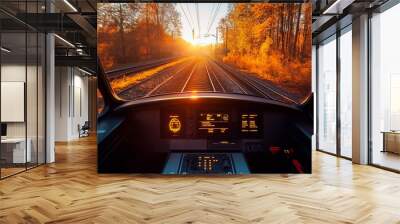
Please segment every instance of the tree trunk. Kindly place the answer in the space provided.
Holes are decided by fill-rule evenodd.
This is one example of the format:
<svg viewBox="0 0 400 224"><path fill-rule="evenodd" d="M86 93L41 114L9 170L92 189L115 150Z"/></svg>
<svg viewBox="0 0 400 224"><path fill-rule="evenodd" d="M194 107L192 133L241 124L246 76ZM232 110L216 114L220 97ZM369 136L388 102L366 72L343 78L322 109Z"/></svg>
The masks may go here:
<svg viewBox="0 0 400 224"><path fill-rule="evenodd" d="M285 5L282 5L281 9L280 20L280 33L278 35L282 36L280 38L280 47L281 51L283 51L284 41L284 15Z"/></svg>
<svg viewBox="0 0 400 224"><path fill-rule="evenodd" d="M121 62L126 63L125 43L124 30L124 17L122 8L122 4L120 4L119 11L119 19L118 24L119 28L120 42L122 58Z"/></svg>
<svg viewBox="0 0 400 224"><path fill-rule="evenodd" d="M145 6L146 8L146 45L145 45L147 49L146 52L146 59L149 59L150 55L150 45L149 28L149 5L146 4Z"/></svg>
<svg viewBox="0 0 400 224"><path fill-rule="evenodd" d="M300 18L301 14L302 4L298 4L298 8L297 17L296 25L295 36L293 45L292 50L292 57L294 58L298 57L296 56L297 46L298 38L300 22Z"/></svg>
<svg viewBox="0 0 400 224"><path fill-rule="evenodd" d="M292 33L293 15L292 11L293 7L293 4L290 4L288 7L288 11L287 9L288 14L287 25L288 23L286 38L284 53L286 57L286 61L288 61L290 60L290 56L289 49L292 37Z"/></svg>

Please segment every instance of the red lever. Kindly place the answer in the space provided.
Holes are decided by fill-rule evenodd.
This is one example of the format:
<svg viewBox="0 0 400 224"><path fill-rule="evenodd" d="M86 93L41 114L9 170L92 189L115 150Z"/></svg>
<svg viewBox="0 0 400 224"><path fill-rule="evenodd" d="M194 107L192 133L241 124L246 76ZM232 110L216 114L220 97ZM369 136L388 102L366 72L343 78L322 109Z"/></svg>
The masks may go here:
<svg viewBox="0 0 400 224"><path fill-rule="evenodd" d="M302 166L298 160L294 159L293 158L292 163L296 169L299 173L303 173L303 169Z"/></svg>
<svg viewBox="0 0 400 224"><path fill-rule="evenodd" d="M277 146L271 146L270 148L270 152L274 155L279 153L281 150L281 148Z"/></svg>

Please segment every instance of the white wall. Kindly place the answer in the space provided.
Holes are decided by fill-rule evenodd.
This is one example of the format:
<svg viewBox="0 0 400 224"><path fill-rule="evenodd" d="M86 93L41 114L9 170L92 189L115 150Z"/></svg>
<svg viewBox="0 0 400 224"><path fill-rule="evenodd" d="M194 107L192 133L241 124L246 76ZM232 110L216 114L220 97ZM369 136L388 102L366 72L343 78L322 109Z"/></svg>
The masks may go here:
<svg viewBox="0 0 400 224"><path fill-rule="evenodd" d="M25 82L26 69L25 64L21 65L17 64L3 64L1 67L1 81L12 81ZM25 137L25 122L9 122L11 123L7 123L7 136L10 137ZM36 91L33 93L35 94L27 92L27 96L36 96ZM34 69L32 67L28 67L28 70ZM7 110L7 108L0 108L3 110ZM30 120L29 118L28 116L28 120Z"/></svg>
<svg viewBox="0 0 400 224"><path fill-rule="evenodd" d="M88 98L88 79L85 75L85 77L81 76L82 72L81 74L80 72L78 76L75 72L74 78L74 84L73 82L74 88L73 96L74 102L73 114L72 125L72 135L76 137L78 137L79 133L77 128L78 124L83 125L87 120L88 122L88 105L89 107ZM74 71L76 72L77 70Z"/></svg>
<svg viewBox="0 0 400 224"><path fill-rule="evenodd" d="M65 67L56 67L55 70L55 128L55 141L68 141L69 126L68 122L69 112L69 96L68 96L70 80L69 73L69 68Z"/></svg>
<svg viewBox="0 0 400 224"><path fill-rule="evenodd" d="M55 141L69 141L79 138L78 125L83 125L85 121L88 121L88 78L81 72L78 69L70 67L56 67L56 80L55 87L56 85L55 98Z"/></svg>
<svg viewBox="0 0 400 224"><path fill-rule="evenodd" d="M25 82L25 70L26 68L24 63L24 65L12 64L6 65L8 64L5 64L1 66L1 81L18 81ZM10 123L7 123L7 137L25 137L25 123L23 122L14 122ZM1 108L1 110L6 110L6 108Z"/></svg>

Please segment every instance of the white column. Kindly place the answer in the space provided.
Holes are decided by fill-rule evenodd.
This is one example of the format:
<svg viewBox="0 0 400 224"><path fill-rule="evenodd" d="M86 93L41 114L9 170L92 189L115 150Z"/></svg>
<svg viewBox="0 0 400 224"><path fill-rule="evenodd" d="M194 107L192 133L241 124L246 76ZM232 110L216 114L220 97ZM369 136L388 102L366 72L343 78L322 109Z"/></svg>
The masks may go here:
<svg viewBox="0 0 400 224"><path fill-rule="evenodd" d="M62 142L71 140L71 117L72 110L71 103L72 105L71 91L72 85L71 87L72 71L71 73L72 68L70 67L59 66L55 68L55 87L56 85L55 92L55 141L60 141Z"/></svg>
<svg viewBox="0 0 400 224"><path fill-rule="evenodd" d="M353 74L352 81L352 93L353 97L352 104L352 159L354 163L361 164L368 164L368 15L361 15L360 17L353 19L352 28L352 65Z"/></svg>
<svg viewBox="0 0 400 224"><path fill-rule="evenodd" d="M55 49L54 34L47 34L46 39L46 50L47 48L46 57L46 64L47 62L46 73L46 115L47 115L46 120L46 163L51 163L55 161L55 147L54 143L55 129Z"/></svg>
<svg viewBox="0 0 400 224"><path fill-rule="evenodd" d="M55 43L54 34L50 33L46 35L46 95L46 163L50 163L55 162L55 147L54 143L55 129ZM46 1L46 12L54 12L54 6L50 1Z"/></svg>

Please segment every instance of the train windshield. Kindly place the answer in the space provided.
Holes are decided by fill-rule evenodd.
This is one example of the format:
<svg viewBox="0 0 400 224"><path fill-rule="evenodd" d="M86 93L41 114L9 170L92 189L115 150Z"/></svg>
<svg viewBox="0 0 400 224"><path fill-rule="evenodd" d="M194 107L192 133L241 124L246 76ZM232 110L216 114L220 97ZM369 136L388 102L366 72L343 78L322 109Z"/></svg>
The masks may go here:
<svg viewBox="0 0 400 224"><path fill-rule="evenodd" d="M298 103L311 92L311 4L261 3L98 3L98 54L111 87L118 96L125 100L135 100L143 98L171 94L200 93L223 94L241 94L255 96L290 104Z"/></svg>

